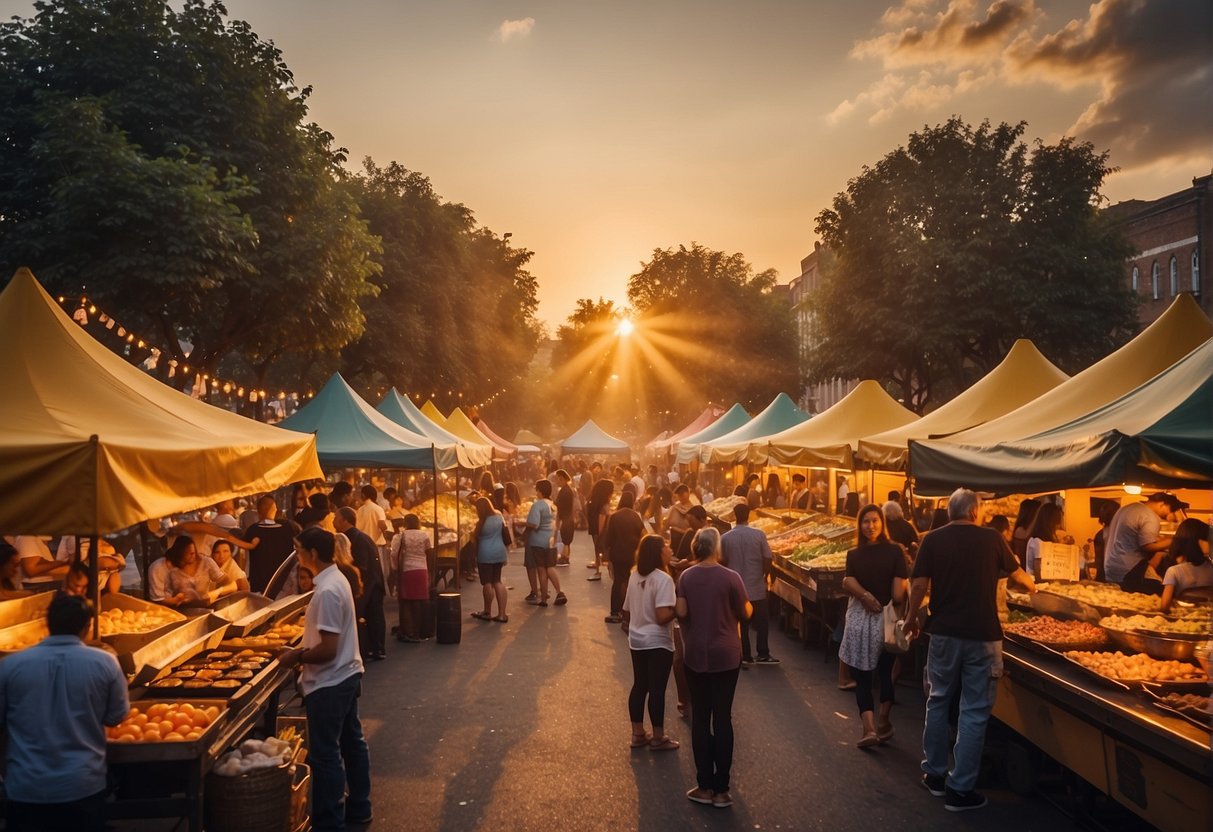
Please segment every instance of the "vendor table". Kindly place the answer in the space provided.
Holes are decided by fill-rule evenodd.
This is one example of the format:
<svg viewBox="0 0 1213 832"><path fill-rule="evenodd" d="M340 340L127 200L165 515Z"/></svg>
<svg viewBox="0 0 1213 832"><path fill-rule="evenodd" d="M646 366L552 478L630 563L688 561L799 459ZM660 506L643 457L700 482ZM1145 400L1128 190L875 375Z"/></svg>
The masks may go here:
<svg viewBox="0 0 1213 832"><path fill-rule="evenodd" d="M259 724L268 736L275 734L280 695L283 689L293 684L294 672L277 664L262 681L246 695L230 700L224 723L207 749L197 757L184 760L167 760L141 757L141 752L157 754L157 746L121 745L110 747L110 771L135 787L142 781L171 784L172 796L121 797L107 804L107 819L166 818L185 818L190 832L201 832L203 825L203 782L219 756Z"/></svg>
<svg viewBox="0 0 1213 832"><path fill-rule="evenodd" d="M1004 648L1005 676L1000 680L993 716L1040 750L1119 803L1162 830L1209 829L1212 818L1210 733L1149 705L1143 693L1104 686L1062 658L1043 654L1007 641Z"/></svg>
<svg viewBox="0 0 1213 832"><path fill-rule="evenodd" d="M780 556L776 556L772 565L772 593L800 613L800 639L807 643L809 639L808 625L811 620L818 625L821 643L824 647L841 620L843 607L841 602L847 597L841 588L841 579L824 581Z"/></svg>

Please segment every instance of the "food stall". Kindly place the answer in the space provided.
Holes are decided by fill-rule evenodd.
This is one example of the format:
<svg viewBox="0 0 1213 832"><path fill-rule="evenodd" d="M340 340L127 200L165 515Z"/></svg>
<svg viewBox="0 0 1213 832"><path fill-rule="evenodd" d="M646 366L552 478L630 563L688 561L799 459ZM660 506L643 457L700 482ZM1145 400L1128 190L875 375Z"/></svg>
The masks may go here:
<svg viewBox="0 0 1213 832"><path fill-rule="evenodd" d="M164 385L93 340L49 297L27 269L21 269L0 295L0 372L6 380L6 395L0 399L0 483L9 497L0 507L0 529L16 533L91 537L90 551L98 551L98 538L149 519L190 511L223 500L271 491L288 483L321 476L314 439L253 421L194 399ZM276 698L290 676L271 661L266 672L235 685L187 729L142 735L145 742L111 737L110 764L124 785L106 808L109 817L187 817L192 831L201 829L203 779L227 744L245 735L257 721L276 711ZM93 595L100 611L92 636L95 644L116 654L131 686L132 700L147 703L151 686L197 655L221 646L231 622L210 613L182 614L123 595ZM0 603L0 620L9 649L23 649L43 622L52 592ZM180 719L187 701L174 694L163 703ZM96 559L90 559L92 586L98 591Z"/></svg>
<svg viewBox="0 0 1213 832"><path fill-rule="evenodd" d="M1156 597L1123 592L1116 586L1080 580L1072 563L1061 581L1048 574L1036 596L1010 599L1025 608L1006 625L1005 676L1000 681L994 717L1019 735L1008 765L1011 781L1027 792L1035 785L1035 759L1044 754L1161 830L1207 828L1213 823L1211 808L1208 650L1213 611L1208 605L1178 604L1162 615ZM974 429L940 440L910 441L909 468L918 491L939 494L961 485L994 494L1064 492L1068 506L1083 503L1086 490L1110 489L1121 495L1170 488L1197 513L1209 516L1213 466L1213 326L1187 298L1181 298L1157 321L1126 346L1017 410ZM1079 511L1066 513L1067 528L1077 530Z"/></svg>

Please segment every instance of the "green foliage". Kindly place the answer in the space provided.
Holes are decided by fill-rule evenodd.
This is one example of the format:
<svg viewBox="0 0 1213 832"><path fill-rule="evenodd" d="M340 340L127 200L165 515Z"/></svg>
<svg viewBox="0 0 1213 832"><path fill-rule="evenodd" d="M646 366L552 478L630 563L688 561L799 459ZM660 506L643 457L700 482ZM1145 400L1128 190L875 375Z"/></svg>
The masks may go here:
<svg viewBox="0 0 1213 832"><path fill-rule="evenodd" d="M668 362L674 378L660 378L655 393L657 410L672 410L680 417L696 415L707 400L729 403L736 401L760 409L781 391L797 396L800 386L795 322L788 298L776 289L777 273L773 268L757 273L741 253L725 254L692 242L691 248L654 249L653 256L628 282L628 298L637 312L639 333L652 332L656 348Z"/></svg>
<svg viewBox="0 0 1213 832"><path fill-rule="evenodd" d="M349 184L372 231L382 239L382 270L374 281L379 291L374 303L364 304L367 331L341 353L347 379L374 399L381 390L393 385L402 391L435 392L444 408L482 401L502 389L518 390L539 338L537 283L525 267L533 252L511 248L507 241L476 225L471 211L462 205L442 201L427 178L394 162L381 168L368 158L364 162L364 172ZM509 397L496 402L491 415L497 424L510 407ZM462 391L464 400L447 400L446 391Z"/></svg>
<svg viewBox="0 0 1213 832"><path fill-rule="evenodd" d="M243 22L227 20L223 4L188 0L180 11L153 0L56 0L36 3L36 18L0 25L0 229L0 270L28 264L52 289L70 293L86 288L100 303L133 324L162 334L161 344L179 359L178 337L194 343L190 364L208 370L235 350L263 369L287 351L334 350L363 330L359 301L371 292L377 247L347 190L339 186L343 156L330 135L307 121L306 90L298 89L278 50Z"/></svg>
<svg viewBox="0 0 1213 832"><path fill-rule="evenodd" d="M1021 140L1026 124L971 127L955 117L943 125L925 128L854 179L818 217L817 230L832 254L823 267L821 282L809 301L815 327L808 357L809 379L872 378L895 385L909 407L923 413L930 401L959 393L1000 361L1016 338L1027 337L1065 371L1078 371L1125 341L1136 330L1136 304L1123 279L1123 265L1131 246L1100 214L1100 186L1112 169L1092 145L1065 138L1050 146L1038 141L1031 152Z"/></svg>

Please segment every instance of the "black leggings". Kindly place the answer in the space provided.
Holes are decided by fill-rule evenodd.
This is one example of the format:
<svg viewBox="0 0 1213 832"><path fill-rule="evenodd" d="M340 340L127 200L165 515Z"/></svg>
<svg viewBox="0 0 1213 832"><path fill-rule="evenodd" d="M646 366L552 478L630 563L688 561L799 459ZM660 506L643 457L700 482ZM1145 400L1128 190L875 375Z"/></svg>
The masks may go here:
<svg viewBox="0 0 1213 832"><path fill-rule="evenodd" d="M631 562L611 562L612 583L611 590L611 615L621 615L624 604L632 566Z"/></svg>
<svg viewBox="0 0 1213 832"><path fill-rule="evenodd" d="M882 652L875 670L861 670L849 666L852 678L856 684L855 690L857 703L860 713L874 711L874 705L872 692L873 684L872 674L875 672L879 681L881 703L892 702L894 698L894 686L892 676L892 669L897 656L888 652Z"/></svg>
<svg viewBox="0 0 1213 832"><path fill-rule="evenodd" d="M643 650L631 650L633 673L633 683L628 700L629 716L632 723L642 723L645 703L647 697L649 718L655 730L664 726L665 693L673 661L673 652L662 648Z"/></svg>
<svg viewBox="0 0 1213 832"><path fill-rule="evenodd" d="M697 784L699 788L719 793L729 790L734 741L731 711L740 667L728 671L701 673L686 667L685 672L690 692L692 715L692 744L697 773Z"/></svg>

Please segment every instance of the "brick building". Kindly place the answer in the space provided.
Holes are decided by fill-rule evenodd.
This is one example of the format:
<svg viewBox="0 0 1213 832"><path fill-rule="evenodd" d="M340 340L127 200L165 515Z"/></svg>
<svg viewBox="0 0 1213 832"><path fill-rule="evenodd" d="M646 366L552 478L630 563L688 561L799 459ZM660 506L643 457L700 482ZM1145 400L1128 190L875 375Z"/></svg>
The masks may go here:
<svg viewBox="0 0 1213 832"><path fill-rule="evenodd" d="M813 340L815 327L812 312L807 302L817 288L820 277L821 260L830 253L819 242L814 242L814 251L800 261L801 274L790 281L788 288L796 322L801 365L806 362L808 346ZM857 379L844 380L835 378L826 382L808 385L799 396L798 405L808 413L820 413L839 401L859 383Z"/></svg>
<svg viewBox="0 0 1213 832"><path fill-rule="evenodd" d="M1192 293L1206 314L1213 318L1213 286L1210 282L1209 244L1213 241L1213 174L1195 178L1191 187L1152 201L1131 200L1108 207L1107 212L1119 224L1138 252L1126 264L1126 278L1139 296L1139 320L1143 327L1156 319L1180 292Z"/></svg>

